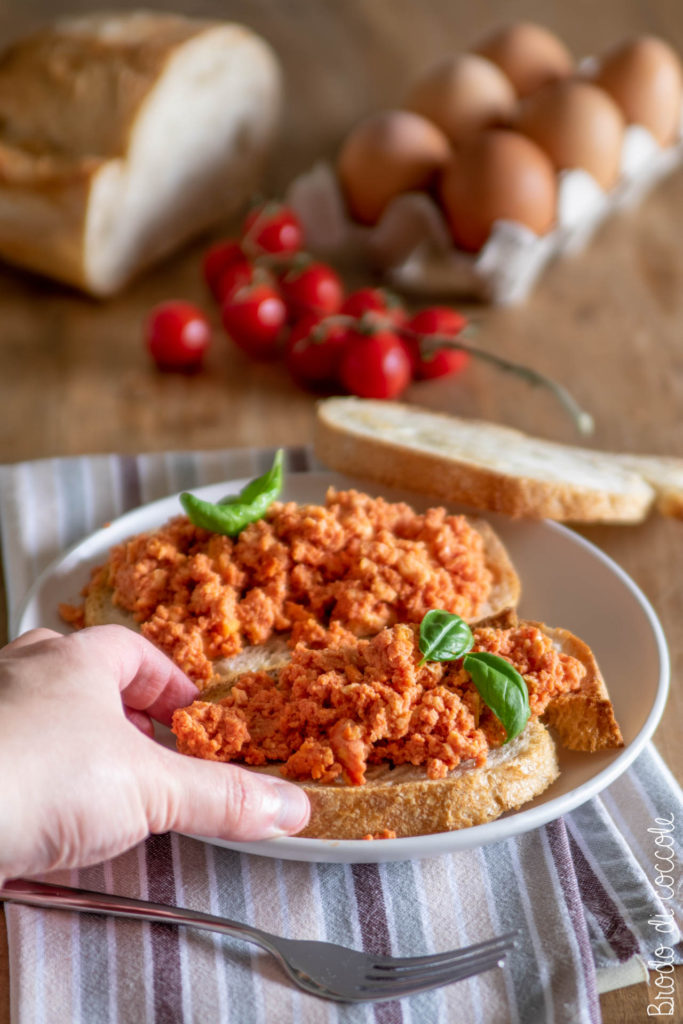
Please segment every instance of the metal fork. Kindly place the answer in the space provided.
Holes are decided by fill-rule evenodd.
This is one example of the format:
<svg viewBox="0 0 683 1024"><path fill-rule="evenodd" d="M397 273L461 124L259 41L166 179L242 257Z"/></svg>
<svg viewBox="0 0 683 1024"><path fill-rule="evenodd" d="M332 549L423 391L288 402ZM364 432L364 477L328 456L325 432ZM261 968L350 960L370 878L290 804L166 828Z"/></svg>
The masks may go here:
<svg viewBox="0 0 683 1024"><path fill-rule="evenodd" d="M7 881L0 889L0 900L42 907L63 909L190 926L217 932L258 945L275 956L291 979L302 989L317 996L343 1002L391 1000L452 983L501 965L507 952L514 946L518 932L511 932L467 948L438 954L403 958L376 956L328 942L286 939L245 924L195 911L123 897L34 881L18 879Z"/></svg>

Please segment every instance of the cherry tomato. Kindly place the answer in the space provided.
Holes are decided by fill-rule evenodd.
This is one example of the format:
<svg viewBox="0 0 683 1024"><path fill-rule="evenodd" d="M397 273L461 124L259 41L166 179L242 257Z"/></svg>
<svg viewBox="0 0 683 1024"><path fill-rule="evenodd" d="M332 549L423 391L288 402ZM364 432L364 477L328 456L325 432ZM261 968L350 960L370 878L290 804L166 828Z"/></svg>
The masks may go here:
<svg viewBox="0 0 683 1024"><path fill-rule="evenodd" d="M406 313L397 297L383 289L371 287L364 287L357 290L348 295L341 307L340 312L358 319L365 314L372 313L383 315L393 324L401 325L406 319Z"/></svg>
<svg viewBox="0 0 683 1024"><path fill-rule="evenodd" d="M303 244L303 229L295 213L285 205L274 202L268 202L253 209L247 216L244 222L242 236L245 247L250 251L277 254L289 254L299 251Z"/></svg>
<svg viewBox="0 0 683 1024"><path fill-rule="evenodd" d="M467 326L467 321L460 313L448 307L433 307L419 312L406 323L406 328L422 336L439 334L455 338ZM419 379L433 379L462 371L469 361L469 354L464 351L446 348L438 350L431 356L424 356L419 353L419 342L418 345L418 360L414 375Z"/></svg>
<svg viewBox="0 0 683 1024"><path fill-rule="evenodd" d="M263 267L244 259L231 263L224 271L218 281L215 291L216 297L221 304L225 303L235 291L246 285L267 284L273 286L275 282L273 276Z"/></svg>
<svg viewBox="0 0 683 1024"><path fill-rule="evenodd" d="M407 314L397 297L384 289L372 287L364 287L350 294L342 305L340 313L361 319L367 324L375 323L378 327L390 325L401 326L406 322ZM416 372L420 360L419 345L417 340L400 338L410 362L412 377Z"/></svg>
<svg viewBox="0 0 683 1024"><path fill-rule="evenodd" d="M410 360L400 339L390 330L380 330L370 334L363 334L354 330L349 330L340 368L340 379L347 390L356 395L367 398L389 399L397 397L409 384L411 377Z"/></svg>
<svg viewBox="0 0 683 1024"><path fill-rule="evenodd" d="M155 307L148 317L145 330L145 339L148 350L159 368L168 371L193 371L199 368L211 339L211 330L209 322L203 312L195 306L187 302L177 300L163 303Z"/></svg>
<svg viewBox="0 0 683 1024"><path fill-rule="evenodd" d="M339 311L344 297L343 284L338 274L328 264L310 260L288 269L280 278L280 288L288 308L291 319L296 319L308 312L314 312L323 315L330 315Z"/></svg>
<svg viewBox="0 0 683 1024"><path fill-rule="evenodd" d="M235 291L223 304L221 314L224 328L238 347L255 358L271 358L279 353L283 328L286 322L287 310L284 302L277 290L273 286L266 284L245 285Z"/></svg>
<svg viewBox="0 0 683 1024"><path fill-rule="evenodd" d="M347 337L347 328L340 324L317 314L306 314L292 327L287 344L286 361L292 375L302 385L315 387L333 386L338 380L340 364L345 349Z"/></svg>
<svg viewBox="0 0 683 1024"><path fill-rule="evenodd" d="M205 252L202 265L203 275L206 282L214 296L218 298L217 289L221 278L228 267L235 263L240 263L246 260L246 256L238 242L233 240L221 240L213 245Z"/></svg>
<svg viewBox="0 0 683 1024"><path fill-rule="evenodd" d="M400 340L408 357L412 378L417 378L419 369L421 362L421 356L419 346L419 341L416 339L401 337Z"/></svg>

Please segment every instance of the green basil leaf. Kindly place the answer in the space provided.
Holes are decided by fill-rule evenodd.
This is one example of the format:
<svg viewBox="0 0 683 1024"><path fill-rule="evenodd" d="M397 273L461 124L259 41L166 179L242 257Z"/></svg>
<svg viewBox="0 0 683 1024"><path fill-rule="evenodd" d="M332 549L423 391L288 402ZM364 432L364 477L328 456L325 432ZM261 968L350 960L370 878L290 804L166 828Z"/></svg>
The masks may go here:
<svg viewBox="0 0 683 1024"><path fill-rule="evenodd" d="M463 661L463 666L470 676L482 699L498 718L506 729L506 743L521 733L525 727L530 715L528 692L526 684L522 676L510 663L500 656L486 652L467 653Z"/></svg>
<svg viewBox="0 0 683 1024"><path fill-rule="evenodd" d="M272 503L281 492L283 480L283 451L281 448L276 454L272 467L261 476L247 483L237 495L231 495L214 504L199 498L187 492L183 492L179 497L184 510L194 525L209 531L235 537L250 523L262 518Z"/></svg>
<svg viewBox="0 0 683 1024"><path fill-rule="evenodd" d="M269 500L269 504L278 496L282 488L283 474L283 450L279 449L276 453L273 464L269 470L261 476L247 483L237 495L229 495L218 501L219 505L249 504L261 500Z"/></svg>
<svg viewBox="0 0 683 1024"><path fill-rule="evenodd" d="M460 616L440 609L435 609L427 612L421 623L420 629L419 646L423 656L419 664L424 664L427 660L436 661L447 661L460 657L470 650L473 645L474 639L470 628Z"/></svg>

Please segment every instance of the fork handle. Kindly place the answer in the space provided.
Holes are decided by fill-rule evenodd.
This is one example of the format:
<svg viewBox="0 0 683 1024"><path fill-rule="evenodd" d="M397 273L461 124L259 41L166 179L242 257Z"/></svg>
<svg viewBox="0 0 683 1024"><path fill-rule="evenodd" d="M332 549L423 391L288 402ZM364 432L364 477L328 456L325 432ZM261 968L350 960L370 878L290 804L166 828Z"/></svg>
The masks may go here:
<svg viewBox="0 0 683 1024"><path fill-rule="evenodd" d="M186 910L172 906L32 880L16 879L6 881L0 888L0 900L45 908L72 910L78 912L99 913L111 916L195 927L216 932L259 945L278 957L278 952L271 944L267 933L248 925L198 911Z"/></svg>

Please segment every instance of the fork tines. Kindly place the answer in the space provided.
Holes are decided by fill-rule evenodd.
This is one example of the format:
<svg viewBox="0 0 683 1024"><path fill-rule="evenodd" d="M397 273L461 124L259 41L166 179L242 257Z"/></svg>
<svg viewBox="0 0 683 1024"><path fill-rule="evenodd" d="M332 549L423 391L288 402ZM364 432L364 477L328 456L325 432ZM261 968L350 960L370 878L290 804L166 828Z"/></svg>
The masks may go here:
<svg viewBox="0 0 683 1024"><path fill-rule="evenodd" d="M368 995L369 999L395 998L405 994L452 983L502 965L508 951L515 946L519 933L514 931L465 949L450 951L445 953L415 957L378 959L366 973Z"/></svg>

